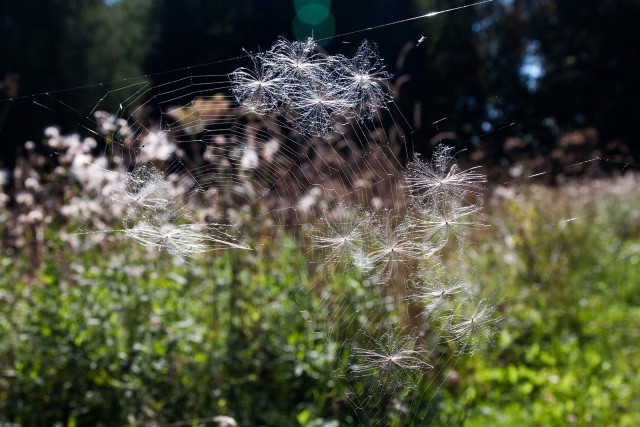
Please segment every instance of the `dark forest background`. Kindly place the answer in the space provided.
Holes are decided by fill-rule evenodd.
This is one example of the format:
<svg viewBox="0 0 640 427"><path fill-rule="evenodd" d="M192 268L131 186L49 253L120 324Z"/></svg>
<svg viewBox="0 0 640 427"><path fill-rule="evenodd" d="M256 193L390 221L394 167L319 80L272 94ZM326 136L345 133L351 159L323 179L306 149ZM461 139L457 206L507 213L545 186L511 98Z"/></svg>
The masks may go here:
<svg viewBox="0 0 640 427"><path fill-rule="evenodd" d="M398 82L397 102L414 130L413 141L418 150L434 138L447 137L476 150L483 161L508 164L515 157L557 157L557 150L582 152L628 162L639 157L635 121L640 116L638 74L640 59L638 54L640 3L636 0L563 1L551 0L499 0L449 13L338 37L331 37L435 11L461 6L467 2L448 0L347 0L208 1L190 0L47 0L17 1L3 0L0 4L0 125L1 167L10 167L18 147L28 139L39 141L44 127L53 123L71 131L83 131L71 120L53 116L34 102L47 91L80 112L89 111L105 88L98 85L148 74L156 84L177 77L169 71L243 56L243 50L268 49L276 37L303 38L313 33L330 53L353 50L364 38L375 41ZM218 65L226 73L238 65L235 59Z"/></svg>

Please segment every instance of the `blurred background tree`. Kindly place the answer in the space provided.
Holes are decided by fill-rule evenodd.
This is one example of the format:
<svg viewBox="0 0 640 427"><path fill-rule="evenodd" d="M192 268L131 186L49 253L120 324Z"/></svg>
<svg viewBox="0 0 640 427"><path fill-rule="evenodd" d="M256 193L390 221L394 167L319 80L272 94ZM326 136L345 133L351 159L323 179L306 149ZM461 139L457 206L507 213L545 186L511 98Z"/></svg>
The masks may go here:
<svg viewBox="0 0 640 427"><path fill-rule="evenodd" d="M399 91L399 104L416 132L413 139L420 151L439 131L468 145L481 145L488 157L498 161L504 155L503 144L506 137L517 137L523 146L548 154L557 144L560 133L578 129L595 128L598 149L614 141L636 153L633 120L640 112L637 102L639 87L635 82L640 60L636 52L640 33L632 21L640 12L640 3L634 0L577 1L535 0L502 0L446 14L365 31L359 30L431 12L457 7L467 3L454 0L353 1L301 0L211 2L166 0L11 1L2 1L0 56L3 98L28 95L101 83L147 74L158 84L176 77L167 71L243 56L242 48L252 51L267 49L278 36L303 38L313 34L331 53L353 51L363 38L375 40L395 77L407 76ZM5 164L12 156L16 146L28 139L40 139L43 127L52 123L73 128L74 124L33 105L17 114L7 101L0 105L0 136ZM89 111L105 90L98 85L95 90L69 91L55 96L82 113ZM443 118L447 119L436 127L429 125ZM359 31L333 40L332 36ZM511 122L516 124L496 133Z"/></svg>
<svg viewBox="0 0 640 427"><path fill-rule="evenodd" d="M538 42L544 73L535 96L534 108L539 115L545 114L554 118L560 127L573 127L594 126L599 130L604 141L618 137L631 142L638 139L632 122L640 113L640 108L636 101L640 95L640 86L636 83L640 60L637 52L640 39L640 29L633 23L640 12L640 2L632 0L615 0L576 2L554 1L541 2L529 1L517 1L508 16L519 17L522 28L527 20L535 39L531 42Z"/></svg>
<svg viewBox="0 0 640 427"><path fill-rule="evenodd" d="M138 76L144 73L142 66L149 53L157 30L150 22L151 2L144 0L109 1L97 0L36 0L27 2L2 0L1 4L2 16L0 23L0 79L4 79L0 86L3 91L2 98L56 92L56 98L82 114L87 114L96 103L104 91L97 87L79 91L72 89L97 83L107 84L113 81ZM37 141L42 138L44 126L54 124L64 127L77 128L77 121L69 119L62 108L59 115L32 103L22 103L19 109L9 102L3 102L0 107L0 166L11 166L16 148L29 139ZM105 105L115 110L117 103Z"/></svg>

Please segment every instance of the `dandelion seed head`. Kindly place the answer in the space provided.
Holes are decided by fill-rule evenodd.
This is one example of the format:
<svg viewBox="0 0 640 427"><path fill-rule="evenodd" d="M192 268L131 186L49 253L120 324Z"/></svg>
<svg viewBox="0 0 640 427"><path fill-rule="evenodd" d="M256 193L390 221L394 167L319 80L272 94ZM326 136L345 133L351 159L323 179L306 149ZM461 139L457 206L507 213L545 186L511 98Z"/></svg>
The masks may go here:
<svg viewBox="0 0 640 427"><path fill-rule="evenodd" d="M468 197L481 198L486 180L485 176L476 172L476 167L462 171L455 163L455 158L451 155L453 148L441 144L436 149L430 163L425 163L417 157L407 166L406 187L417 204L435 204L455 200L460 201Z"/></svg>
<svg viewBox="0 0 640 427"><path fill-rule="evenodd" d="M360 268L367 268L370 264L370 260L364 249L368 232L373 224L372 216L358 207L352 206L340 206L328 217L322 218L319 224L315 229L312 238L312 242L315 248L326 253L328 263L333 264L341 262L352 263Z"/></svg>
<svg viewBox="0 0 640 427"><path fill-rule="evenodd" d="M388 386L399 389L414 387L425 372L430 371L434 367L425 361L427 355L426 351L418 346L413 334L398 330L390 330L383 333L377 338L363 332L365 346L355 346L351 348L351 364L349 370L355 377L369 377L376 378L381 386Z"/></svg>
<svg viewBox="0 0 640 427"><path fill-rule="evenodd" d="M449 336L449 340L457 344L457 350L459 354L469 353L473 353L481 349L485 345L489 344L495 331L495 327L500 319L495 312L495 308L487 304L483 301L464 301L453 313L449 315L448 324L444 329Z"/></svg>

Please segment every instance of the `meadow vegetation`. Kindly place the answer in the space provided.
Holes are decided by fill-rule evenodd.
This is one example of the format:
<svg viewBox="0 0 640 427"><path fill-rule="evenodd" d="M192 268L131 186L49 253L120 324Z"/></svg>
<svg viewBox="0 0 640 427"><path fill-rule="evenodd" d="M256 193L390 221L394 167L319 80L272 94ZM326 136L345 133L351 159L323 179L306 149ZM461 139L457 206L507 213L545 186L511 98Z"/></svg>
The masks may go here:
<svg viewBox="0 0 640 427"><path fill-rule="evenodd" d="M326 349L341 346L340 336L318 338L316 327L304 314L310 306L332 309L324 299L320 306L311 287L320 282L363 298L356 273L319 278L297 236L265 224L253 224L250 234L263 240L251 251L235 250L213 251L191 259L136 244L116 232L96 239L94 235L72 235L78 226L62 218L52 218L37 254L29 246L28 226L23 247L2 243L0 289L0 422L7 425L161 425L188 420L189 425L206 425L221 413L234 417L240 425L344 425L358 423L335 373L336 359L350 355ZM630 174L618 179L568 183L558 188L527 185L494 188L483 212L488 227L473 231L464 262L473 266L475 283L495 295L503 316L492 346L469 356L443 359L447 365L442 378L428 377L434 385L419 411L435 425L605 425L632 425L638 416L640 358L637 351L640 312L638 263L640 258L637 178ZM455 252L446 261L455 265L463 255ZM3 225L11 212L2 208Z"/></svg>

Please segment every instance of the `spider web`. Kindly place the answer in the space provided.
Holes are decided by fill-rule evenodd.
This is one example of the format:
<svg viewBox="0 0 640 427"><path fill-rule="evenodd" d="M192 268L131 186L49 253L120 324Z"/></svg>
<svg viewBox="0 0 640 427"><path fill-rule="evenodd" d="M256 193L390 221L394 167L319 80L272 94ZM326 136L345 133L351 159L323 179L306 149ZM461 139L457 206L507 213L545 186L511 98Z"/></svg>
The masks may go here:
<svg viewBox="0 0 640 427"><path fill-rule="evenodd" d="M284 227L299 238L298 249L306 251L311 268L320 281L318 287L301 287L297 303L312 307L303 311L321 339L319 347L335 360L334 375L354 423L361 425L415 424L422 416L424 397L435 383L442 383L443 357L454 357L437 348L449 345L443 339L425 331L426 322L414 320L407 310L419 305L406 300L413 291L405 286L422 259L428 260L447 244L449 231L444 219L439 229L415 218L434 216L422 211L437 206L448 211L451 191L458 199L477 198L484 178L470 170L472 181L443 185L424 193L421 173L409 173L416 179L406 182L404 172L410 151L406 134L411 130L392 98L392 78L374 44L364 40L351 56L320 53L313 39L298 42L278 39L267 52L247 53L242 65L226 73L192 74L155 85L146 79L133 80L122 87L110 88L85 118L93 120L85 126L104 140L103 154L95 154L93 139L78 141L47 129L49 147L72 159L71 172L94 198L103 201L99 210L78 230L77 234L119 235L150 248L182 257L195 257L204 252L221 249L252 250L263 240L247 231L250 223L272 224L272 228ZM449 148L442 148L440 165L415 162L416 167L433 171L435 180L458 176ZM101 109L102 104L115 96L119 107L114 114ZM121 219L122 228L109 228L104 212ZM428 236L424 242L414 242L417 234ZM420 224L431 231L436 238L420 229ZM131 95L119 101L122 91ZM203 222L202 210L209 215Z"/></svg>
<svg viewBox="0 0 640 427"><path fill-rule="evenodd" d="M146 76L97 85L102 92L90 112L77 110L57 94L46 93L27 100L47 110L72 119L92 136L83 140L47 129L47 144L52 152L69 161L68 168L85 191L102 204L90 211L78 234L117 234L148 247L184 258L215 250L249 250L265 243L249 231L251 223L286 229L298 237L297 249L307 252L311 270L319 278L313 286L302 285L296 299L324 351L335 360L334 375L351 416L344 418L358 425L431 425L439 408L432 403L460 357L479 350L489 342L499 317L491 303L473 291L473 271L470 265L453 272L444 260L446 254L462 254L468 245L467 231L484 226L478 216L486 179L477 169L458 167L453 150L445 146L436 149L432 161L413 157L412 129L394 100L393 77L373 42L365 40L349 55L322 52L311 38L300 42L277 39L267 51L245 52L244 57L162 74L162 83ZM121 228L111 228L108 217L120 218ZM393 23L434 16L440 11ZM545 171L526 178L532 179L551 171Z"/></svg>

